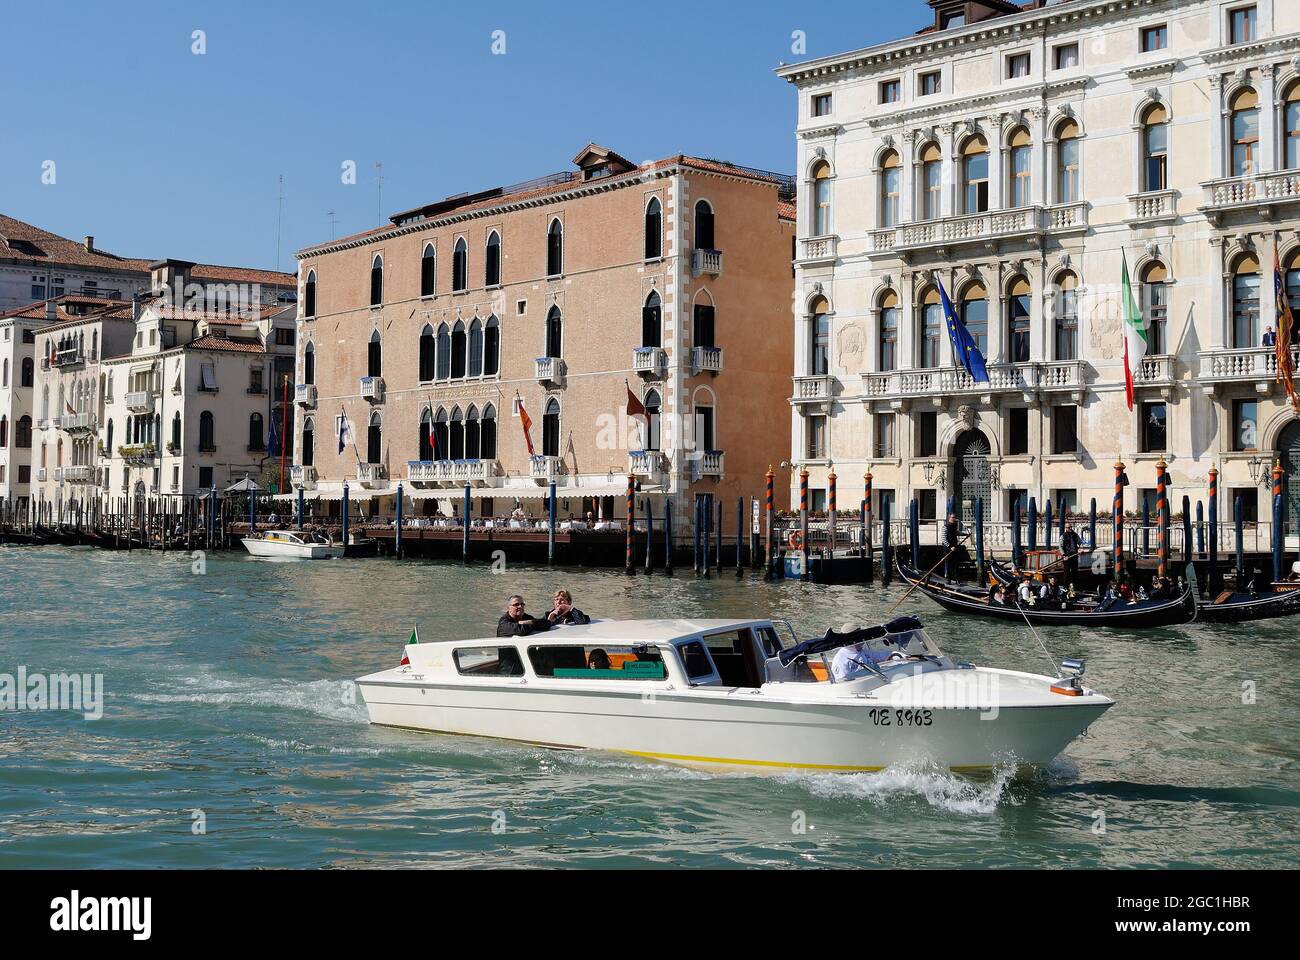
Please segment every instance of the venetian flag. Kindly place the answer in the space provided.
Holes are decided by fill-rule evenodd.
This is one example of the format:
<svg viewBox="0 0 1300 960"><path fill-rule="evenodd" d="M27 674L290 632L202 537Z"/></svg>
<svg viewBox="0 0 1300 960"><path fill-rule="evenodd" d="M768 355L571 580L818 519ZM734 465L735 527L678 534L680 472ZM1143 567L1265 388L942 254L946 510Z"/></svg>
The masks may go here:
<svg viewBox="0 0 1300 960"><path fill-rule="evenodd" d="M533 442L530 433L532 421L526 409L524 401L522 397L517 397L520 419L529 455L535 457L535 452Z"/></svg>
<svg viewBox="0 0 1300 960"><path fill-rule="evenodd" d="M1295 411L1300 414L1300 400L1295 389L1292 350L1293 326L1294 320L1280 267L1277 251L1275 246L1274 281L1278 321L1278 329L1276 335L1276 381L1282 383Z"/></svg>
<svg viewBox="0 0 1300 960"><path fill-rule="evenodd" d="M1148 333L1145 321L1136 303L1127 266L1126 254L1121 249L1122 261L1122 302L1124 333L1124 355L1126 398L1130 412L1134 407L1134 375L1146 353L1148 344Z"/></svg>

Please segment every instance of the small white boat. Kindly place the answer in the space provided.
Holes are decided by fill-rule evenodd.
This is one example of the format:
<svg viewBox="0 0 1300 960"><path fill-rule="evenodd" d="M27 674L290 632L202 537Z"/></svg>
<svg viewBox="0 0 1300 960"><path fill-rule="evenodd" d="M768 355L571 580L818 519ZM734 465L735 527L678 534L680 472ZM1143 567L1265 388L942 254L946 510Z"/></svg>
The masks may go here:
<svg viewBox="0 0 1300 960"><path fill-rule="evenodd" d="M599 621L523 637L408 644L401 666L358 679L373 724L434 732L489 737L552 747L610 750L692 767L762 771L875 771L896 763L932 762L958 771L1047 764L1114 703L1082 685L1083 663L1066 660L1060 678L955 663L943 654L916 618L904 617L886 624L805 641L782 643L772 621L683 620Z"/></svg>
<svg viewBox="0 0 1300 960"><path fill-rule="evenodd" d="M283 530L273 530L258 535L241 538L243 545L251 555L258 557L285 559L318 559L339 558L344 555L344 546L320 534Z"/></svg>

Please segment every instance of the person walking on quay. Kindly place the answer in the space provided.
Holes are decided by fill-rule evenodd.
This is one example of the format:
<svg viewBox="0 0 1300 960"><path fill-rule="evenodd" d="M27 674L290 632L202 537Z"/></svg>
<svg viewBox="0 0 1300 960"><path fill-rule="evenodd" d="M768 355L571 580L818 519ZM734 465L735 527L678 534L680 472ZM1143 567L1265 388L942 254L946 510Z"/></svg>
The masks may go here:
<svg viewBox="0 0 1300 960"><path fill-rule="evenodd" d="M1065 561L1065 583L1073 585L1078 575L1079 557L1081 542L1079 536L1071 524L1067 522L1065 531L1061 539L1061 548Z"/></svg>
<svg viewBox="0 0 1300 960"><path fill-rule="evenodd" d="M499 619L496 633L498 637L527 636L539 632L550 630L553 624L555 611L542 618L530 618L525 611L525 602L521 595L512 595L509 599L506 611Z"/></svg>

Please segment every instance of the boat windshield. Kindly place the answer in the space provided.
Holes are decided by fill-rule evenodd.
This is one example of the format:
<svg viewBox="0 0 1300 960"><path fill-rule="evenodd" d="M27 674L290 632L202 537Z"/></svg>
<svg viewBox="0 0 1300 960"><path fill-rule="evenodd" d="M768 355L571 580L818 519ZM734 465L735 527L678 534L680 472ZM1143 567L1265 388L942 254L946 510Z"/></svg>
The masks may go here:
<svg viewBox="0 0 1300 960"><path fill-rule="evenodd" d="M898 635L887 635L851 644L823 653L830 675L837 681L851 680L867 674L878 674L887 667L915 662L916 658L930 655L928 639L922 630L912 630Z"/></svg>

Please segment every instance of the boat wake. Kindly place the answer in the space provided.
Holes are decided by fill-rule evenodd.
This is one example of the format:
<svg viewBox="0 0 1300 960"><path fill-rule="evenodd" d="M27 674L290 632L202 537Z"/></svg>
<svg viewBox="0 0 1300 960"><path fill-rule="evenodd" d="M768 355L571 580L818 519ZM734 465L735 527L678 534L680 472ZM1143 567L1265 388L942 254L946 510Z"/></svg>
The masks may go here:
<svg viewBox="0 0 1300 960"><path fill-rule="evenodd" d="M991 775L979 780L961 776L933 765L895 765L873 773L843 774L791 774L780 779L798 785L815 795L835 799L860 799L883 805L918 798L940 811L967 816L984 816L994 813L1002 804L1017 805L1021 802L1010 789L1016 773L1016 765L1008 763L993 767Z"/></svg>
<svg viewBox="0 0 1300 960"><path fill-rule="evenodd" d="M179 677L167 684L167 692L134 694L134 700L151 703L194 703L214 706L274 708L309 714L333 720L364 725L369 723L367 712L354 683L350 681L330 680L301 681L278 678L245 678L231 680L204 673L197 676Z"/></svg>

